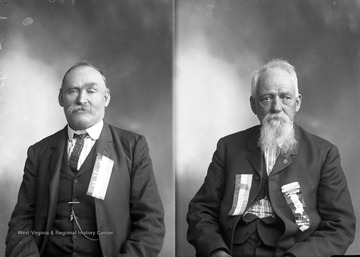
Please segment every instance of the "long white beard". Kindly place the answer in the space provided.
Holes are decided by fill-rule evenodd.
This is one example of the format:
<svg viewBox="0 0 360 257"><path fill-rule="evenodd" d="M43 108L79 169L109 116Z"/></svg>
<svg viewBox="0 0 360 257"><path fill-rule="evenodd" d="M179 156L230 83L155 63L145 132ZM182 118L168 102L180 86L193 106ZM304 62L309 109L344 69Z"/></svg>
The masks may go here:
<svg viewBox="0 0 360 257"><path fill-rule="evenodd" d="M283 113L278 114L267 114L263 119L261 128L259 141L258 143L263 152L271 150L274 151L280 150L283 155L287 155L296 148L298 143L295 137L295 133L294 129L293 124L288 116Z"/></svg>

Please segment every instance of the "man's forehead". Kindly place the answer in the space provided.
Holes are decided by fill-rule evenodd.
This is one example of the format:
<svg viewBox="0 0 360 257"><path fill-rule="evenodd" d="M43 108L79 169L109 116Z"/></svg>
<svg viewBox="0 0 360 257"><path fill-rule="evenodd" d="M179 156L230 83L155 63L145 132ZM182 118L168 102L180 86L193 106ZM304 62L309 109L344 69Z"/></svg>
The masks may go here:
<svg viewBox="0 0 360 257"><path fill-rule="evenodd" d="M274 77L286 77L290 79L291 78L291 74L287 71L279 67L274 67L276 68L272 68L265 71L260 75L260 78L265 79L265 78Z"/></svg>
<svg viewBox="0 0 360 257"><path fill-rule="evenodd" d="M104 82L103 77L99 71L91 67L87 66L79 66L70 71L66 76L65 79L66 84L70 83L71 84L104 84Z"/></svg>
<svg viewBox="0 0 360 257"><path fill-rule="evenodd" d="M97 76L102 77L101 73L99 71L92 67L90 66L83 65L76 67L70 71L69 72L67 75L68 76L72 75L73 76L80 76L84 74Z"/></svg>
<svg viewBox="0 0 360 257"><path fill-rule="evenodd" d="M292 79L290 74L286 71L282 69L278 68L274 68L266 71L262 73L259 79L258 89L263 89L268 88L266 89L275 88L294 88L295 90L295 85Z"/></svg>

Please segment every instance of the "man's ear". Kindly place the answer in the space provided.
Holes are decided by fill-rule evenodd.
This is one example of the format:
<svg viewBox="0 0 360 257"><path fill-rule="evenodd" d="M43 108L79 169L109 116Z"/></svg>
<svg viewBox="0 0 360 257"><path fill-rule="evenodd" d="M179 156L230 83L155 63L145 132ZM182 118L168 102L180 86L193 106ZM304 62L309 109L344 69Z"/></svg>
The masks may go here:
<svg viewBox="0 0 360 257"><path fill-rule="evenodd" d="M111 97L110 90L107 88L105 92L104 98L105 100L105 107L107 107L109 105Z"/></svg>
<svg viewBox="0 0 360 257"><path fill-rule="evenodd" d="M300 109L301 105L302 96L303 95L299 94L298 95L296 98L296 109L295 109L297 113Z"/></svg>
<svg viewBox="0 0 360 257"><path fill-rule="evenodd" d="M250 100L249 98L250 102L251 108L254 114L257 115L256 105L256 101L254 97L252 96L250 96Z"/></svg>
<svg viewBox="0 0 360 257"><path fill-rule="evenodd" d="M63 93L61 88L60 87L58 98L59 105L62 107L64 106L63 101Z"/></svg>

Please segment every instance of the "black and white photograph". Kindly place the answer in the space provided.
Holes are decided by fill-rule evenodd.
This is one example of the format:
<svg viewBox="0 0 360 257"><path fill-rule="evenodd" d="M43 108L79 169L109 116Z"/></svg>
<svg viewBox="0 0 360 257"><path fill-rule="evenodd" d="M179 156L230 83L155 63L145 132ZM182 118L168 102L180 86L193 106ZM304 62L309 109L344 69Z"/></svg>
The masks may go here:
<svg viewBox="0 0 360 257"><path fill-rule="evenodd" d="M355 221L359 228L360 206L359 173L360 137L360 1L266 0L221 1L213 0L197 1L176 1L176 59L175 63L176 141L176 244L178 257L204 256L271 256L275 250L276 256L323 256L360 254L360 234L358 230L354 231ZM263 174L262 169L271 165L272 154L265 156L262 166L255 130L268 110L270 114L287 114L301 130L297 154L280 154L270 174ZM274 67L288 66L282 62L272 61L277 59L284 61L294 67L297 76L298 92L292 92L291 98L286 97L286 90L277 98L263 89L274 90L285 81L274 78L273 82L267 79ZM258 69L259 87L253 96L251 86L253 74ZM280 188L289 184L296 194L288 194ZM270 201L269 215L257 213L266 209ZM260 225L254 226L254 220L260 221ZM310 140L309 133L316 136ZM263 253L264 248L270 255Z"/></svg>
<svg viewBox="0 0 360 257"><path fill-rule="evenodd" d="M146 2L142 1L47 0L43 1L26 0L0 1L0 155L0 225L0 256L140 256L160 256L167 257L175 255L175 178L173 166L172 88L173 38L173 2L160 0ZM82 141L74 136L80 131L86 131L87 135Z"/></svg>
<svg viewBox="0 0 360 257"><path fill-rule="evenodd" d="M0 0L0 257L37 256L200 257L266 257L270 256L293 257L360 256L360 178L358 174L360 159L360 0L120 0L97 1L93 0Z"/></svg>

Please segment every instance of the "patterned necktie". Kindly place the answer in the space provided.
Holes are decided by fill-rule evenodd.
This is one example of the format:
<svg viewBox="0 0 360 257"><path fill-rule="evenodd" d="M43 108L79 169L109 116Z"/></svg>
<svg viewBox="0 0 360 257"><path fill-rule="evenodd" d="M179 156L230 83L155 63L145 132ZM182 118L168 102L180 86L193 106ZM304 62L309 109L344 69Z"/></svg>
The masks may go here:
<svg viewBox="0 0 360 257"><path fill-rule="evenodd" d="M84 145L84 139L88 134L86 133L84 134L74 134L74 138L76 141L75 145L71 154L69 161L69 165L71 169L73 172L77 172L78 169L77 168L80 155L81 152Z"/></svg>

